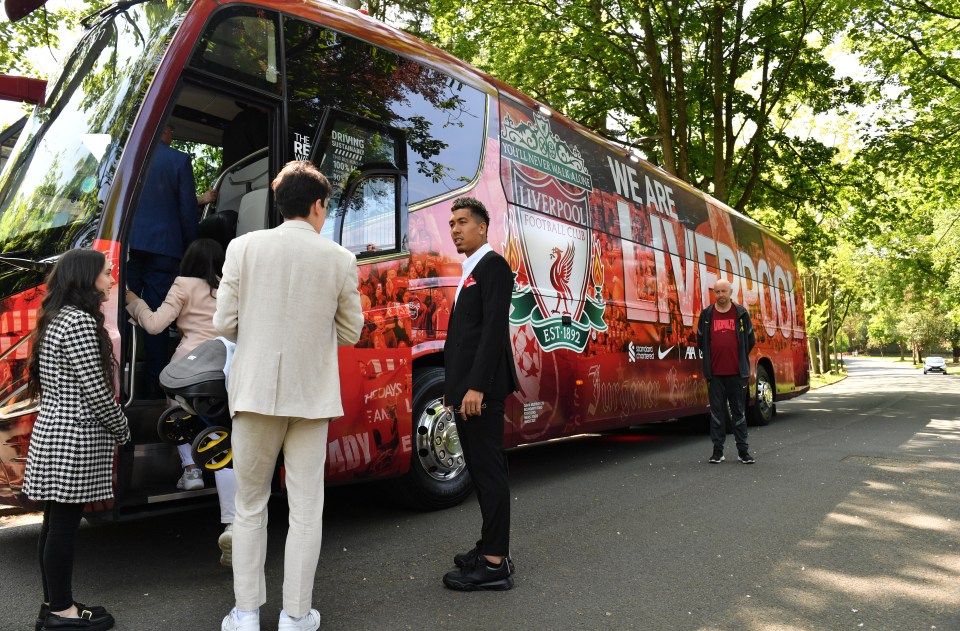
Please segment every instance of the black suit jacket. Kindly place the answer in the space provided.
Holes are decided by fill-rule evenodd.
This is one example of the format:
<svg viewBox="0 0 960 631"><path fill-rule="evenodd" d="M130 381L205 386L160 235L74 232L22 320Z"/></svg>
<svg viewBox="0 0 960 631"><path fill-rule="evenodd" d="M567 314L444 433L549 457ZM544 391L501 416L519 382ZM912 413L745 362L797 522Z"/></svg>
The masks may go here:
<svg viewBox="0 0 960 631"><path fill-rule="evenodd" d="M514 279L512 270L504 258L495 252L488 252L476 265L471 275L475 282L462 288L450 317L444 351L446 372L445 405L459 406L467 390L472 389L483 392L485 397L502 398L517 390L518 384L509 331L509 313Z"/></svg>

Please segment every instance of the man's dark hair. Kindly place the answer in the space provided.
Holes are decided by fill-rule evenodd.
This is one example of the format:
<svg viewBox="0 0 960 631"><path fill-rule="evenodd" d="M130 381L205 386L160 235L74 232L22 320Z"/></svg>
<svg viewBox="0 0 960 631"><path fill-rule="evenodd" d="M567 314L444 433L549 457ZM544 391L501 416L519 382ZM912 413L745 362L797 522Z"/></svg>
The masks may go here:
<svg viewBox="0 0 960 631"><path fill-rule="evenodd" d="M451 213L461 209L469 209L471 214L478 223L485 223L489 229L490 223L489 215L483 203L476 199L471 197L461 197L454 200L452 206Z"/></svg>
<svg viewBox="0 0 960 631"><path fill-rule="evenodd" d="M310 161L291 161L284 166L273 181L271 186L274 193L276 204L281 214L285 219L302 218L308 216L312 205L318 200L327 200L332 192L332 188L326 177Z"/></svg>

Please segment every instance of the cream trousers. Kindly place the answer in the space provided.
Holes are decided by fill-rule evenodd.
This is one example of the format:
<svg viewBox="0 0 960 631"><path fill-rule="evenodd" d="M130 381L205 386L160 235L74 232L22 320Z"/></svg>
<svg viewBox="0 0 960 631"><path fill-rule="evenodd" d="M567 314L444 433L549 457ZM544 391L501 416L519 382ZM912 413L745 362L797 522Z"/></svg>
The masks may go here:
<svg viewBox="0 0 960 631"><path fill-rule="evenodd" d="M322 517L324 498L324 473L327 445L328 419L308 419L262 415L248 412L239 412L233 418L232 441L234 468L237 483L236 502L236 516L233 528L233 565L236 608L245 611L255 610L266 602L265 564L267 551L268 502L271 492L271 483L279 453L284 453L285 478L289 511L289 526L285 547L283 593L283 608L291 617L305 616L311 608L315 575L321 547Z"/></svg>

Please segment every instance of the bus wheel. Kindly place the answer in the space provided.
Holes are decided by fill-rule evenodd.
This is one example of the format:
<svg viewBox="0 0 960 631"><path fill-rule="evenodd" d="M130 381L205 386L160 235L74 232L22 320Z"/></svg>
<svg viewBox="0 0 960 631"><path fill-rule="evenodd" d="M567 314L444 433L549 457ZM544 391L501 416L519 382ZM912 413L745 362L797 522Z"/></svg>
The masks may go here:
<svg viewBox="0 0 960 631"><path fill-rule="evenodd" d="M416 372L413 382L413 452L409 471L400 481L402 493L407 504L423 510L438 510L458 505L472 493L472 482L467 470L453 415L441 407L445 378L445 369L433 367Z"/></svg>
<svg viewBox="0 0 960 631"><path fill-rule="evenodd" d="M756 376L756 397L753 405L747 408L747 419L749 424L753 426L765 426L769 424L775 414L774 393L775 393L774 384L765 367L758 365Z"/></svg>

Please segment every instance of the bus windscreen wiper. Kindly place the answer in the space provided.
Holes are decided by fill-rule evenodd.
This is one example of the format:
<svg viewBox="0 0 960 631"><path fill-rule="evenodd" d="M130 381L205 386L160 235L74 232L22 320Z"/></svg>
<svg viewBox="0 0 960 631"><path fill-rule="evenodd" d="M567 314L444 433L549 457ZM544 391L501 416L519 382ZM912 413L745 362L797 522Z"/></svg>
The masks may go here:
<svg viewBox="0 0 960 631"><path fill-rule="evenodd" d="M49 257L38 261L30 258L23 258L23 255L29 254L29 252L23 251L12 251L10 252L0 253L0 263L4 263L17 269L45 273L49 272L54 265L58 256Z"/></svg>
<svg viewBox="0 0 960 631"><path fill-rule="evenodd" d="M126 10L131 6L142 3L148 0L125 0L102 8L84 17L80 21L80 25L84 28L88 28L91 23L101 17L110 17Z"/></svg>

